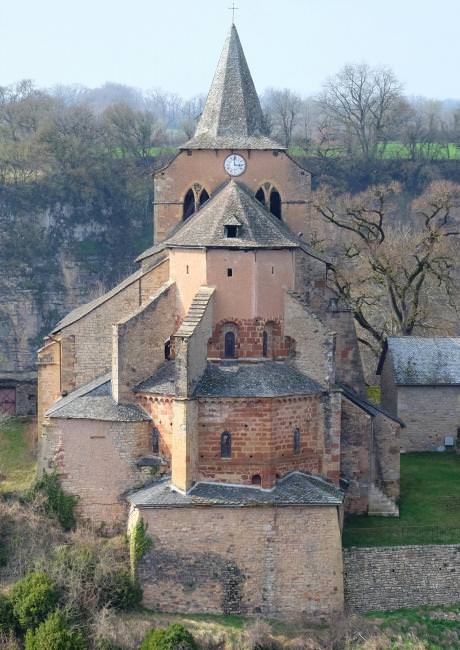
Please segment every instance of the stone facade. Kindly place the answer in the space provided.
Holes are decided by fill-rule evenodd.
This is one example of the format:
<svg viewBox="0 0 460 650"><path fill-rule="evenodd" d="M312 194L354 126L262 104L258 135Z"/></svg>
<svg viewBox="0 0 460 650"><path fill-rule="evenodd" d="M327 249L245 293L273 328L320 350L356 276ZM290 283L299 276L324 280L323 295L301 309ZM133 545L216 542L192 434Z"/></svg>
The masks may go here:
<svg viewBox="0 0 460 650"><path fill-rule="evenodd" d="M246 614L291 619L313 614L338 612L343 608L342 562L338 513L335 508L307 507L263 508L217 508L142 508L142 517L148 524L153 543L152 549L142 561L139 572L144 588L144 602L149 607L171 612L201 612Z"/></svg>
<svg viewBox="0 0 460 650"><path fill-rule="evenodd" d="M130 489L141 486L153 478L149 471L137 467L136 460L149 454L151 450L151 428L148 422L108 422L82 419L80 420L60 420L46 426L42 436L38 471L57 469L64 491L79 496L78 509L80 514L92 521L120 527L127 512L127 503L123 495Z"/></svg>
<svg viewBox="0 0 460 650"><path fill-rule="evenodd" d="M385 610L415 607L426 605L452 604L460 602L460 545L432 545L430 546L411 546L345 549L343 554L344 562L345 602L349 608L359 611Z"/></svg>

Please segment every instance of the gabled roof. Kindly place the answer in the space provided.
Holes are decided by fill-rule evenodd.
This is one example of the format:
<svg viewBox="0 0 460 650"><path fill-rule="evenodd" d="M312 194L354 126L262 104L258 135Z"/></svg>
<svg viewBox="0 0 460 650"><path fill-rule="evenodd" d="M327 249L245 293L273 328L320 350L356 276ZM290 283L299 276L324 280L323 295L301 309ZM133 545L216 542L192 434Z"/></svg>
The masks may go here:
<svg viewBox="0 0 460 650"><path fill-rule="evenodd" d="M399 418L391 414L380 406L378 406L362 398L353 391L341 383L339 386L341 391L346 398L372 417L382 415L400 424L400 426L405 428L404 422Z"/></svg>
<svg viewBox="0 0 460 650"><path fill-rule="evenodd" d="M188 248L234 248L238 249L271 248L308 248L305 243L296 237L286 226L283 222L275 217L241 184L232 179L195 213L184 222L180 223L169 237L160 245L165 248L183 247ZM229 219L233 223L241 224L238 228L237 237L227 237L225 225L229 225ZM154 247L140 256L138 260L158 250ZM315 257L322 259L318 253L311 252Z"/></svg>
<svg viewBox="0 0 460 650"><path fill-rule="evenodd" d="M85 419L106 421L133 422L146 421L152 419L136 405L125 405L117 404L112 397L111 388L111 374L106 374L77 389L68 395L60 399L49 408L45 414L47 417L63 419Z"/></svg>
<svg viewBox="0 0 460 650"><path fill-rule="evenodd" d="M171 506L180 507L203 506L240 507L269 506L339 506L343 501L343 492L320 477L309 475L300 471L293 471L278 481L272 489L263 489L251 486L200 481L193 486L187 494L182 494L173 488L170 481L167 477L158 481L150 487L131 494L128 498L133 505L143 507L164 507Z"/></svg>
<svg viewBox="0 0 460 650"><path fill-rule="evenodd" d="M460 337L411 337L389 337L381 357L377 373L381 373L386 356L389 351L393 362L395 384L400 385L460 385Z"/></svg>
<svg viewBox="0 0 460 650"><path fill-rule="evenodd" d="M235 25L232 25L224 45L204 108L193 138L180 148L185 149L286 149L284 147L267 136L267 131L260 103Z"/></svg>

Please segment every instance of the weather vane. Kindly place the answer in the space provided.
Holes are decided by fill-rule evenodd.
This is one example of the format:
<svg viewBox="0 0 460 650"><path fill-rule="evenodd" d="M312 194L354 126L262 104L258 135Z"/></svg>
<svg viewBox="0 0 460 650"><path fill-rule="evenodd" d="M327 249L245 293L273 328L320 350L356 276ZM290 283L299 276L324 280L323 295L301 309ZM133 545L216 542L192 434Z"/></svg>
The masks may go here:
<svg viewBox="0 0 460 650"><path fill-rule="evenodd" d="M235 3L233 0L232 5L232 6L228 8L228 9L232 11L232 24L234 24L235 18L235 11L239 9L236 5L235 7Z"/></svg>

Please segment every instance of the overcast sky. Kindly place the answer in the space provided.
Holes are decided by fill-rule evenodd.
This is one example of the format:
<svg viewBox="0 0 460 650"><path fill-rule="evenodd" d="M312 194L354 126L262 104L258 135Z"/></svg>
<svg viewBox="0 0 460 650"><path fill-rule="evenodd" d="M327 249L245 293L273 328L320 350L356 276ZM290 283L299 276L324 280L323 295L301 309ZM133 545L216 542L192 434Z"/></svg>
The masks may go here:
<svg viewBox="0 0 460 650"><path fill-rule="evenodd" d="M186 96L207 92L231 18L230 0L0 0L0 85L5 85L23 78L31 78L40 86L75 83L93 87L111 81L147 89L157 87ZM347 62L362 62L390 65L404 84L407 94L441 98L460 98L460 48L459 44L460 0L237 0L236 23L257 89L261 91L268 86L292 88L303 95L313 94L319 90L323 81Z"/></svg>

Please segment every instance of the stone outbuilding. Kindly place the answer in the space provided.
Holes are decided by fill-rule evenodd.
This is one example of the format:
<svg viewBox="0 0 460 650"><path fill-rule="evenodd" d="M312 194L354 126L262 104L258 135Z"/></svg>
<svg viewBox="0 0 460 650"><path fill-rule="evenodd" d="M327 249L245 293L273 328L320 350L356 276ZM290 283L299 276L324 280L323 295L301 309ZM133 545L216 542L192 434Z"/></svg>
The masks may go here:
<svg viewBox="0 0 460 650"><path fill-rule="evenodd" d="M13 416L35 416L37 409L37 373L34 371L0 371L0 412Z"/></svg>
<svg viewBox="0 0 460 650"><path fill-rule="evenodd" d="M444 337L414 337L390 337L381 356L377 372L381 377L381 406L394 416L402 419L406 426L401 432L401 451L422 451L451 449L456 446L460 430L460 338Z"/></svg>

